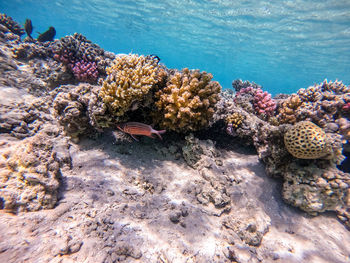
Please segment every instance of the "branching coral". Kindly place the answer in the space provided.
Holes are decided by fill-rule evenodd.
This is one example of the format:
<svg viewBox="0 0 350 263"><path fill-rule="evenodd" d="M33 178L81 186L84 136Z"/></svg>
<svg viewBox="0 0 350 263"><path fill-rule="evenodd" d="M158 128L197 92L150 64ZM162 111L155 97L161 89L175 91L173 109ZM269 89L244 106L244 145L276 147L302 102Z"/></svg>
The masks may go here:
<svg viewBox="0 0 350 263"><path fill-rule="evenodd" d="M116 116L123 116L128 110L137 108L140 103L146 100L148 95L150 95L151 89L161 82L166 75L165 69L158 65L158 60L150 56L139 56L135 54L131 54L129 55L123 55L116 58L113 65L107 69L108 76L104 82L99 94L103 101Z"/></svg>
<svg viewBox="0 0 350 263"><path fill-rule="evenodd" d="M160 127L180 132L195 131L207 126L214 113L214 108L219 99L219 94L221 90L221 87L218 82L210 80L214 77L210 73L202 72L202 73L198 70L190 70L186 68L181 71L182 72L175 71L169 78L165 88L159 90L156 94L157 101L155 103L161 115Z"/></svg>
<svg viewBox="0 0 350 263"><path fill-rule="evenodd" d="M12 145L4 151L0 159L0 165L1 169L0 176L0 202L5 210L13 212L28 211L36 211L42 209L53 208L57 201L57 197L59 185L60 168L59 163L53 150L53 144L47 137L42 134L37 135L26 139L16 144Z"/></svg>
<svg viewBox="0 0 350 263"><path fill-rule="evenodd" d="M13 33L20 36L24 34L24 29L16 22L9 16L5 14L0 14L0 24L3 25Z"/></svg>

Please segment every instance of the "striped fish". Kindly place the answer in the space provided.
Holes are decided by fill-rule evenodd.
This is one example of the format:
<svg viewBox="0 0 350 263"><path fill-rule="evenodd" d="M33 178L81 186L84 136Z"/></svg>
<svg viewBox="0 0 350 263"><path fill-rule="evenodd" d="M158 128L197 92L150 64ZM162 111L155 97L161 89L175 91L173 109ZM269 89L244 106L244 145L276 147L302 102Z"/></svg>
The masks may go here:
<svg viewBox="0 0 350 263"><path fill-rule="evenodd" d="M142 135L147 136L152 138L156 138L152 135L156 134L161 140L162 138L160 134L162 134L166 132L166 130L161 130L159 131L155 130L149 125L137 122L129 122L125 123L117 124L117 128L123 132L126 133L130 134L132 138L133 138L137 141L139 140L133 135Z"/></svg>

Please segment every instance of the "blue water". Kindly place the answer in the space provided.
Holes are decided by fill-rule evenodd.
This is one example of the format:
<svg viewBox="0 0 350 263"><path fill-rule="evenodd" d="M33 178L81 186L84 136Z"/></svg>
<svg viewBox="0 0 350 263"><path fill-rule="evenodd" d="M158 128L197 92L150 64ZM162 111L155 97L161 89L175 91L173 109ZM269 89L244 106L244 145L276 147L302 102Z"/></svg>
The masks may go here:
<svg viewBox="0 0 350 263"><path fill-rule="evenodd" d="M198 68L212 73L224 88L230 88L232 80L239 78L256 82L272 93L291 93L319 82L326 78L330 80L339 79L349 86L350 82L350 0L315 0L266 1L254 0L250 1L218 0L209 1L181 0L86 0L44 0L40 1L0 0L0 12L6 13L22 24L27 17L31 19L36 31L43 32L51 25L56 28L58 38L77 32L81 33L104 49L118 53L157 54L168 68Z"/></svg>

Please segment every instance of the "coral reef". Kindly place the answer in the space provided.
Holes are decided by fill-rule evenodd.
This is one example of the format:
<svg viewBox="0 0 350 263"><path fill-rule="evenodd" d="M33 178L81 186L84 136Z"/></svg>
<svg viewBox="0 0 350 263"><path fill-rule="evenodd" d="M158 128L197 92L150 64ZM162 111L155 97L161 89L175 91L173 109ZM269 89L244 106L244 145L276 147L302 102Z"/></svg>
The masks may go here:
<svg viewBox="0 0 350 263"><path fill-rule="evenodd" d="M15 212L28 211L36 211L42 209L53 208L57 201L57 197L59 185L60 169L60 165L53 150L53 145L51 140L43 134L38 134L12 145L2 152L2 156L0 162L1 171L0 176L0 199L1 207L7 211Z"/></svg>
<svg viewBox="0 0 350 263"><path fill-rule="evenodd" d="M284 182L282 191L283 199L288 203L303 210L312 215L326 211L335 211L344 224L349 225L349 206L347 189L349 174L340 171L336 166L344 160L342 153L345 136L349 130L349 121L341 115L343 111L339 111L346 100L346 95L341 93L349 89L339 82L332 83L324 82L323 84L315 88L299 92L300 96L296 94L288 97L279 99L279 112L278 121L296 124L293 126L289 124L272 125L264 120L256 117L252 106L253 98L252 94L245 94L246 100L249 107L244 107L231 102L233 95L227 92L222 94L222 100L219 104L215 118L216 122L227 119L234 111L245 117L238 128L233 129L229 124L226 129L228 134L240 139L240 142L254 145L257 151L260 160L264 162L266 171L269 176L283 178ZM324 105L317 108L320 113L330 115L325 124L320 127L310 122L311 118L307 121L303 121L302 115L299 115L301 107L307 107L303 100L313 100L306 105L313 107L319 103ZM338 110L336 114L326 108L327 104L336 105ZM248 87L248 91L252 93L253 89ZM245 92L244 87L240 92ZM321 181L322 177L327 182ZM307 158L307 161L299 158ZM312 144L314 149L310 150Z"/></svg>
<svg viewBox="0 0 350 263"><path fill-rule="evenodd" d="M342 118L345 113L343 108L350 100L349 94L350 92L350 88L346 86L341 82L337 81L333 82L329 82L326 80L322 83L305 89L301 89L284 102L278 107L278 113L277 118L280 123L293 123L305 120L310 121L323 128L336 131L338 127L336 123L338 118Z"/></svg>
<svg viewBox="0 0 350 263"><path fill-rule="evenodd" d="M114 63L111 67L107 68L107 72L108 76L104 82L99 95L109 108L112 113L117 116L123 116L128 111L137 109L142 104L150 104L152 101L151 89L156 87L157 84L161 82L166 75L166 73L164 69L158 65L158 60L149 56L139 56L135 54L128 55L123 55L117 56L113 63Z"/></svg>
<svg viewBox="0 0 350 263"><path fill-rule="evenodd" d="M190 70L186 68L181 71L175 71L169 76L166 87L160 90L156 94L156 101L155 103L160 114L158 117L160 121L159 125L163 128L180 132L195 131L207 127L212 118L215 111L215 106L219 99L219 94L221 90L221 87L219 83L215 81L211 81L213 75L197 70Z"/></svg>
<svg viewBox="0 0 350 263"><path fill-rule="evenodd" d="M24 29L16 22L9 16L5 14L1 13L3 14L0 14L0 25L2 25L6 27L8 29L13 33L19 36L23 35L24 33Z"/></svg>

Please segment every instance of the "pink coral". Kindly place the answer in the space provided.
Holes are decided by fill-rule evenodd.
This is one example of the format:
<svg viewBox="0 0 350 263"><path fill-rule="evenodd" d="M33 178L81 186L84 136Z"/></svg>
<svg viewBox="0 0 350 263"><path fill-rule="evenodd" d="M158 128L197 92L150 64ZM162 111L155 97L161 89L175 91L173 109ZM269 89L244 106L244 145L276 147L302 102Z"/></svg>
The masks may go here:
<svg viewBox="0 0 350 263"><path fill-rule="evenodd" d="M235 102L238 102L238 98L244 96L246 97L246 102L250 101L249 102L253 107L252 111L254 111L257 115L262 116L273 116L274 113L276 108L276 101L271 98L271 94L265 91L265 92L260 88L255 88L251 86L245 88L243 88L235 94ZM242 103L242 99L241 99L239 103Z"/></svg>
<svg viewBox="0 0 350 263"><path fill-rule="evenodd" d="M350 102L348 102L344 104L342 108L344 111L349 112L350 112Z"/></svg>
<svg viewBox="0 0 350 263"><path fill-rule="evenodd" d="M90 62L83 60L79 61L78 61L71 65L71 68L76 79L80 81L89 82L94 82L96 81L98 77L98 73L97 66L95 62Z"/></svg>
<svg viewBox="0 0 350 263"><path fill-rule="evenodd" d="M260 115L273 116L274 112L276 108L276 103L271 97L271 93L270 95L267 91L263 92L262 89L258 88L257 90L256 88L256 93L254 97L254 107L257 114Z"/></svg>

